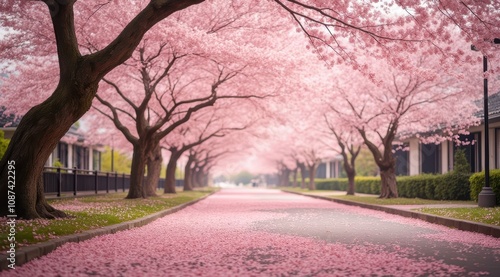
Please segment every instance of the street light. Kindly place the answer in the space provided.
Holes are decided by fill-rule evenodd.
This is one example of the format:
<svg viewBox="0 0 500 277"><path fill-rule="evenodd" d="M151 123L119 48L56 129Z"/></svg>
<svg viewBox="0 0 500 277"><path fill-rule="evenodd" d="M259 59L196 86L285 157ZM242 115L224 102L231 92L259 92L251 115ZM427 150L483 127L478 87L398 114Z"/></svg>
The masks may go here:
<svg viewBox="0 0 500 277"><path fill-rule="evenodd" d="M483 62L484 82L484 102L483 100L484 119L485 151L485 184L482 189L478 196L478 207L494 207L496 203L496 197L490 185L489 162L489 123L488 100L488 81L486 73L488 69L487 66L487 57L483 54ZM496 44L500 44L500 38L494 38L492 43ZM471 50L478 51L478 49L473 45L471 45Z"/></svg>

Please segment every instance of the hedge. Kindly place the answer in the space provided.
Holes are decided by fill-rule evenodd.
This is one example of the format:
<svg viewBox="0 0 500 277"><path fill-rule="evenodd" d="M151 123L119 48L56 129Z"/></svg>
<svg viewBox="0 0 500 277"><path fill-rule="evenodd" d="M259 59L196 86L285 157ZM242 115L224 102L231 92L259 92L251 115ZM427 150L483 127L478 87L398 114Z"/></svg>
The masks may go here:
<svg viewBox="0 0 500 277"><path fill-rule="evenodd" d="M397 177L397 184L399 196L407 198L416 198L440 200L470 200L469 176L471 175L451 172L443 175L429 175L431 174L412 176L405 176ZM355 177L355 190L357 193L380 194L380 177ZM347 178L337 178L335 179L323 179L315 181L317 190L335 190L346 191L348 183ZM500 172L499 170L498 179L500 184Z"/></svg>
<svg viewBox="0 0 500 277"><path fill-rule="evenodd" d="M380 177L364 177L360 176L355 178L355 183L356 187L355 190L357 193L376 194L380 193ZM323 179L315 180L316 188L318 190L335 190L346 191L348 184L348 178L336 178L334 179Z"/></svg>
<svg viewBox="0 0 500 277"><path fill-rule="evenodd" d="M486 174L483 172L473 174L470 178L470 189L471 187L470 195L471 199L477 202L478 200L478 196L482 189L485 183L484 179ZM493 191L496 195L496 204L500 206L500 169L490 170L490 185Z"/></svg>
<svg viewBox="0 0 500 277"><path fill-rule="evenodd" d="M471 178L470 168L463 150L456 150L455 155L454 170L442 175L432 175L402 176L396 178L397 184L399 197L441 200L470 200L471 198L477 201L477 196L481 190L484 179L484 173L475 174ZM379 177L355 177L355 191L359 193L376 194L380 194L380 185L381 181ZM337 190L346 191L348 182L346 178L316 180L316 189L323 190ZM491 183L497 197L497 204L500 204L500 169L492 173ZM472 181L475 184L471 185Z"/></svg>

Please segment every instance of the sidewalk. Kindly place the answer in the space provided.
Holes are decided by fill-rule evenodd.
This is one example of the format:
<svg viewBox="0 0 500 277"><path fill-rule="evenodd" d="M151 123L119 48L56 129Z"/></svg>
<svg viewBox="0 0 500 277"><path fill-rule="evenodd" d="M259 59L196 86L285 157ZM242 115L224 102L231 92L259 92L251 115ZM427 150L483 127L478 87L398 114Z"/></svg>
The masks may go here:
<svg viewBox="0 0 500 277"><path fill-rule="evenodd" d="M500 227L498 226L463 220L439 216L414 211L411 209L424 208L440 208L463 207L476 207L476 205L462 204L441 204L419 205L376 205L356 202L347 200L330 198L326 196L339 195L345 195L345 192L329 191L316 191L309 193L304 193L282 190L283 191L289 193L302 195L315 198L343 204L381 211L406 217L420 219L432 223L441 225L460 230L480 233L498 238L500 238ZM356 195L370 197L377 197L373 195L356 194Z"/></svg>

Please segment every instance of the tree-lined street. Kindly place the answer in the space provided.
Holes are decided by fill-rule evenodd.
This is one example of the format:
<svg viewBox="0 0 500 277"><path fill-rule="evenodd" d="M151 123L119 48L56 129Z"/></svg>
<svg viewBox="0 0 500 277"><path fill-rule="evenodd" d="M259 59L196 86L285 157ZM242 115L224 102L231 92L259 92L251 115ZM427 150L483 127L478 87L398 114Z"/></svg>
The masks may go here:
<svg viewBox="0 0 500 277"><path fill-rule="evenodd" d="M500 240L475 233L460 231L416 220L281 192L277 190L249 189L225 189L194 205L142 227L96 238L79 243L65 244L49 254L11 271L1 272L0 276L231 276L494 276L500 275Z"/></svg>

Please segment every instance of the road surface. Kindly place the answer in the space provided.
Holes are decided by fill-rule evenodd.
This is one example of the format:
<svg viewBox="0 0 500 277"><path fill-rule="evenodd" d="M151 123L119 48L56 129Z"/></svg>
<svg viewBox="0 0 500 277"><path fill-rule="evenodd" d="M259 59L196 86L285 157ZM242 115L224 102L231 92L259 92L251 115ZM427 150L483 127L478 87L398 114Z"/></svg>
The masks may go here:
<svg viewBox="0 0 500 277"><path fill-rule="evenodd" d="M421 221L369 210L272 190L258 189L225 189L196 204L142 227L94 238L83 242L66 244L45 256L13 270L1 272L1 276L241 276L500 276L500 239L479 234L455 230Z"/></svg>

